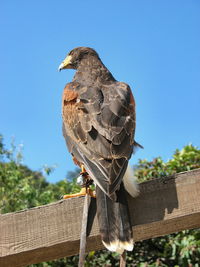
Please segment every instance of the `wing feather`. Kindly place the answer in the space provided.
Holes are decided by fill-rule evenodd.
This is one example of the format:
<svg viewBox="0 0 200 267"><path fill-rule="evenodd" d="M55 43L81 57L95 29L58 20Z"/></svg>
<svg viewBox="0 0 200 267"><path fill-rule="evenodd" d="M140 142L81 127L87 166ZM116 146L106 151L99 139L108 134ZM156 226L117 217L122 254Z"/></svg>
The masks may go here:
<svg viewBox="0 0 200 267"><path fill-rule="evenodd" d="M63 133L69 150L77 160L85 164L87 170L98 186L109 196L114 198L113 193L118 189L127 167L128 160L132 153L134 145L135 117L135 113L134 100L129 86L123 83L115 82L109 86L93 87L86 87L82 88L79 84L72 82L66 86L63 96L63 107L62 111L63 117Z"/></svg>

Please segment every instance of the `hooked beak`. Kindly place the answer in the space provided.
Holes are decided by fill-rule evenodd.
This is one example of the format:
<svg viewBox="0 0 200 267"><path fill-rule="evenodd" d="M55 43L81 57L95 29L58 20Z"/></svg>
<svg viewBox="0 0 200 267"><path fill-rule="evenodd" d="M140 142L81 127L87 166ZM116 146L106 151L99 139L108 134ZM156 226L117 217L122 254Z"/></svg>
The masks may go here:
<svg viewBox="0 0 200 267"><path fill-rule="evenodd" d="M71 62L72 56L70 55L68 55L60 65L58 69L60 72L63 68L64 69L68 68L69 65L73 63Z"/></svg>

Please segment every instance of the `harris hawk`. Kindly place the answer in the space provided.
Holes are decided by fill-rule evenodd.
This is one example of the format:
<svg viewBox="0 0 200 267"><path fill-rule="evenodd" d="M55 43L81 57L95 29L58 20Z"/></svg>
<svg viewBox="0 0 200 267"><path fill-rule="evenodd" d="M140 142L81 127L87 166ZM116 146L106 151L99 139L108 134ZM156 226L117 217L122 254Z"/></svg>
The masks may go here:
<svg viewBox="0 0 200 267"><path fill-rule="evenodd" d="M127 166L135 147L140 146L134 141L135 125L135 102L130 88L126 83L117 81L103 63L95 50L88 47L78 47L71 51L60 65L58 70L67 69L74 69L76 70L73 80L65 86L63 94L62 105L63 129L63 133L68 149L77 165L83 166L93 181L95 185L97 209L97 214L102 241L107 249L121 253L125 250L131 251L133 248L133 239L127 201L125 193L125 189L133 196L137 196L138 190L137 185L132 174Z"/></svg>

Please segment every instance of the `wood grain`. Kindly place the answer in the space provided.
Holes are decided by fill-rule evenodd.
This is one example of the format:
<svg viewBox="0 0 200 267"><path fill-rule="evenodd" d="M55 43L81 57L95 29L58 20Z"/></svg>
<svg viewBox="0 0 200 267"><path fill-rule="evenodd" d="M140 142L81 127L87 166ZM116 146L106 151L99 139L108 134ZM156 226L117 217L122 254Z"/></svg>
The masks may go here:
<svg viewBox="0 0 200 267"><path fill-rule="evenodd" d="M56 259L77 254L79 249L81 222L84 199L83 197L71 199L63 200L47 205L17 212L0 215L0 266L4 267L13 267L26 266L30 264ZM187 229L200 228L200 169L182 173L167 177L153 180L140 184L140 194L138 198L134 199L128 196L129 205L135 241L143 240ZM87 251L98 250L103 248L100 238L97 219L95 215L95 199L91 203L89 223L89 236L87 239Z"/></svg>

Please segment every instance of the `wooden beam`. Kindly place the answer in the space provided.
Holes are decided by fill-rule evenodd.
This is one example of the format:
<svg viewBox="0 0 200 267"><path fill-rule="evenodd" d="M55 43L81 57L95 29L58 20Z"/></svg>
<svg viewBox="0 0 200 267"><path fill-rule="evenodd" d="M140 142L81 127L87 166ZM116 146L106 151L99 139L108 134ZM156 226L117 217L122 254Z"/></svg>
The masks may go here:
<svg viewBox="0 0 200 267"><path fill-rule="evenodd" d="M0 266L18 267L40 262L56 259L63 257L77 254L79 249L79 241L84 198L76 198L74 199L62 200L51 204L17 212L0 215ZM200 228L200 169L192 171L181 173L168 177L153 180L140 184L141 193L137 199L132 199L129 195L128 199L135 241L143 240L168 234L186 229ZM94 206L90 215L90 233L87 242L87 251L98 250L103 248L100 238L97 219L95 215L95 200L90 204Z"/></svg>

